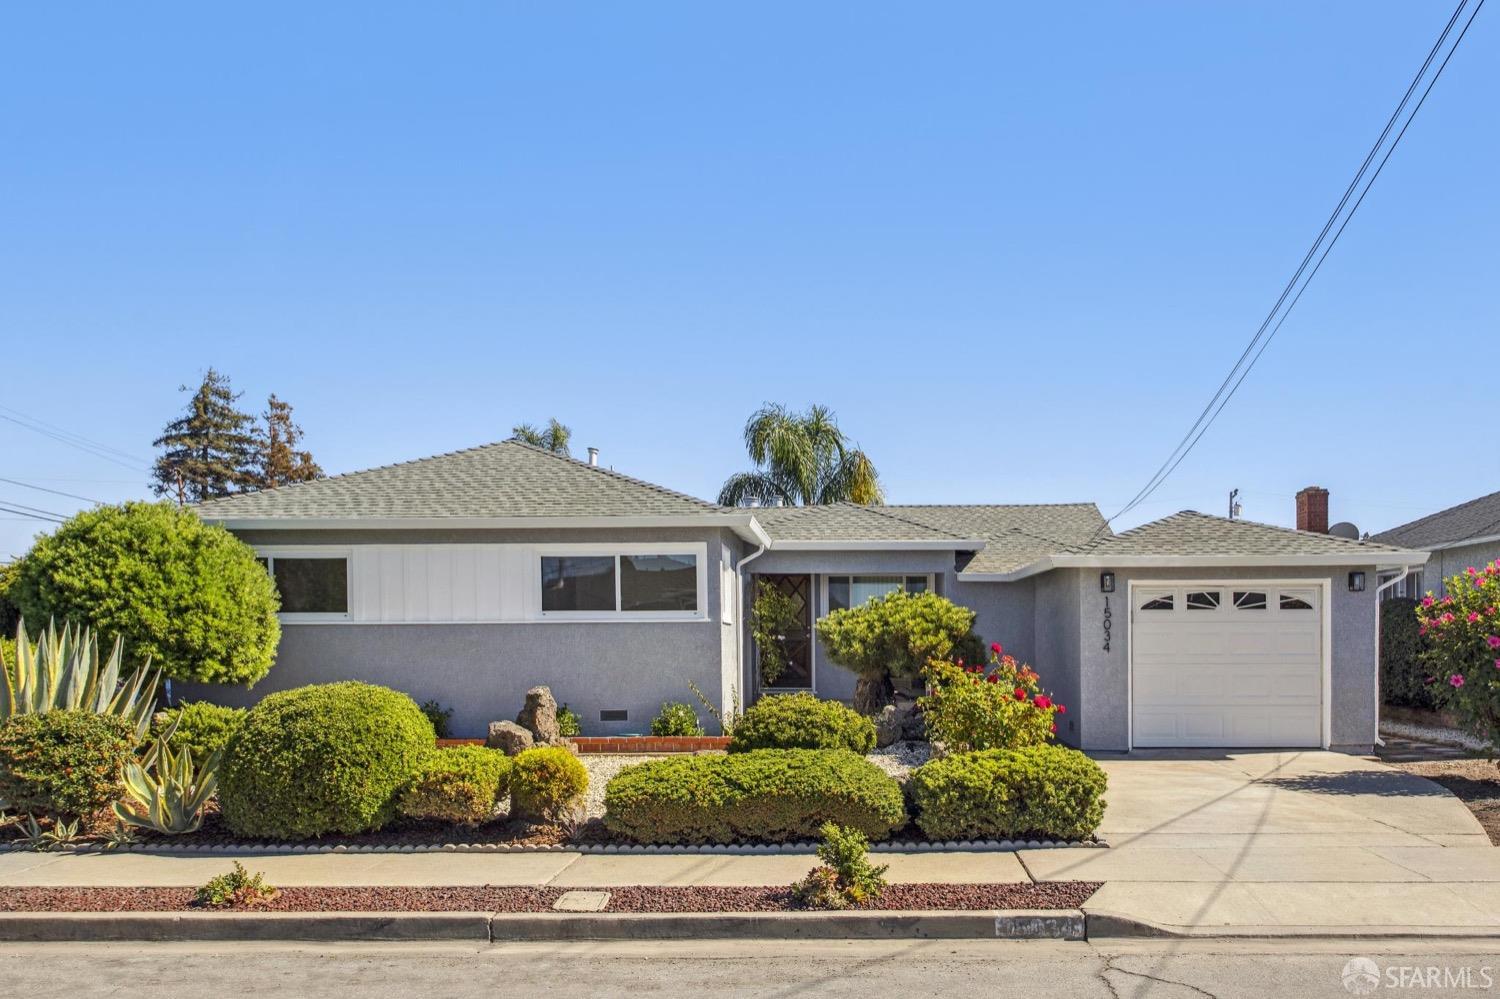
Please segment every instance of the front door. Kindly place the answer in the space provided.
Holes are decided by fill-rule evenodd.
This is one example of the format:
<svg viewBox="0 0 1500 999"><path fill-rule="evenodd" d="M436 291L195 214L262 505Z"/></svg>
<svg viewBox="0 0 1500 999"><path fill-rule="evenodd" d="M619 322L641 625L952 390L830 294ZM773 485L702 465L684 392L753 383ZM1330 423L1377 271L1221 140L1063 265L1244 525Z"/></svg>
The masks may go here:
<svg viewBox="0 0 1500 999"><path fill-rule="evenodd" d="M756 596L762 586L773 588L786 599L783 606L789 611L766 643L756 641L756 662L760 687L767 690L810 689L813 683L812 668L813 631L812 576L807 574L763 574L756 576ZM762 648L763 644L773 647Z"/></svg>

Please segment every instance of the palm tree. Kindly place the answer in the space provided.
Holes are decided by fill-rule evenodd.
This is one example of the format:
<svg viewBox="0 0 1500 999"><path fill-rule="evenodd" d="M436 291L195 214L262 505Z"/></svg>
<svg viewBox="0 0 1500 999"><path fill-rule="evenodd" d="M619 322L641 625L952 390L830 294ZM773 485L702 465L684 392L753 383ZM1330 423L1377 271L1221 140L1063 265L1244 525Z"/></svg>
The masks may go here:
<svg viewBox="0 0 1500 999"><path fill-rule="evenodd" d="M744 440L755 469L732 476L723 485L717 501L723 506L774 505L803 505L849 502L864 505L879 505L884 502L876 470L866 453L853 446L837 425L834 415L826 406L813 405L804 413L794 412L781 405L768 403L750 417L745 427Z"/></svg>
<svg viewBox="0 0 1500 999"><path fill-rule="evenodd" d="M571 429L562 424L555 418L550 418L546 429L542 430L529 423L519 423L512 428L512 438L527 444L559 455L570 456L569 442L571 437Z"/></svg>

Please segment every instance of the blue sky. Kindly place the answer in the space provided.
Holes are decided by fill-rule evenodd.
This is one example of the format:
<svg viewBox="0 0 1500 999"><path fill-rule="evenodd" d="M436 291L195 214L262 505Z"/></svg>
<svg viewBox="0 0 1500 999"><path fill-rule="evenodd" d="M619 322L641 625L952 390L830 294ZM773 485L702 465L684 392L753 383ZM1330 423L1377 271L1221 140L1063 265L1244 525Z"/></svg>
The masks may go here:
<svg viewBox="0 0 1500 999"><path fill-rule="evenodd" d="M230 374L251 405L273 390L294 404L311 448L329 471L346 471L504 438L515 421L560 417L619 470L707 497L743 462L740 427L761 402L826 403L878 464L891 501L1097 501L1112 514L1159 465L1242 349L1351 176L1451 10L1450 4L1352 1L1316 4L910 5L829 4L255 5L252 10L29 4L9 10L0 41L0 323L7 363L0 404L150 460L150 442L209 364ZM1237 486L1250 518L1290 524L1294 491L1313 482L1331 489L1333 516L1375 531L1500 487L1493 432L1500 340L1500 198L1493 180L1500 151L1500 12L1485 11L1298 311L1196 453L1123 527L1188 507L1218 513ZM144 493L144 476L0 421L4 476L108 501ZM0 484L0 499L68 513L76 501ZM0 519L0 555L21 552L40 523Z"/></svg>

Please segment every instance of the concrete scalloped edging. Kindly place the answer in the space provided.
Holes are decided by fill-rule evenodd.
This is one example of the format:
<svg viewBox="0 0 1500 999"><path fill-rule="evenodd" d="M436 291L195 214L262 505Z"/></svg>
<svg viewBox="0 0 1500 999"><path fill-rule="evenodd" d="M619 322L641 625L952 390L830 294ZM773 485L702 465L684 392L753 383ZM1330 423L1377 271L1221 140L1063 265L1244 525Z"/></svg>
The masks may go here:
<svg viewBox="0 0 1500 999"><path fill-rule="evenodd" d="M808 842L776 844L697 845L583 844L525 844L491 843L412 845L361 845L304 843L180 845L161 843L135 844L110 848L95 844L65 847L52 851L33 851L60 853L116 853L258 855L363 853L367 854L456 853L549 853L570 852L607 855L682 854L758 855L815 853L818 843ZM883 842L870 845L870 852L1013 852L1025 849L1088 849L1109 848L1106 841L1006 840L932 842L922 841ZM22 852L29 850L24 844L13 842L0 845L0 850Z"/></svg>

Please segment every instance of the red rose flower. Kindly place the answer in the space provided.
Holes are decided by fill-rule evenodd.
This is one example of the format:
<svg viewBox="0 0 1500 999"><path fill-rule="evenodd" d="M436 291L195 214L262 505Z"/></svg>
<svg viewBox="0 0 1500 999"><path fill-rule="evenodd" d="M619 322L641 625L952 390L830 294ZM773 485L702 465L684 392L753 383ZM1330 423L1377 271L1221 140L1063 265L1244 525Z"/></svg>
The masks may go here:
<svg viewBox="0 0 1500 999"><path fill-rule="evenodd" d="M1033 702L1036 707L1040 709L1046 709L1052 705L1051 699L1045 695L1038 695Z"/></svg>
<svg viewBox="0 0 1500 999"><path fill-rule="evenodd" d="M1020 687L1016 687L1014 690L1014 696L1017 701L1024 701L1026 698L1026 691Z"/></svg>

